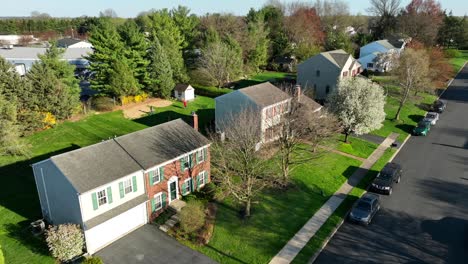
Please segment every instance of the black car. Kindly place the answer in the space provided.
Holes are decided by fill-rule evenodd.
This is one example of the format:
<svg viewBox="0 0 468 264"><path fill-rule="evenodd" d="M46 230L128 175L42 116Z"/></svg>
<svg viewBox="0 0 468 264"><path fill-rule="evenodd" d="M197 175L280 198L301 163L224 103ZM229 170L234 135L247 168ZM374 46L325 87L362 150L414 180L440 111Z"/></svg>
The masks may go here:
<svg viewBox="0 0 468 264"><path fill-rule="evenodd" d="M402 174L402 168L400 164L394 163L387 163L374 180L371 185L371 191L379 193L382 193L390 195L392 192L393 184L400 182Z"/></svg>
<svg viewBox="0 0 468 264"><path fill-rule="evenodd" d="M361 197L354 205L348 217L351 222L359 223L367 225L369 224L376 213L380 208L380 198L377 194L367 193Z"/></svg>
<svg viewBox="0 0 468 264"><path fill-rule="evenodd" d="M446 109L446 104L447 106L446 102L445 102L441 100L437 100L433 103L432 107L432 111L434 112L441 113Z"/></svg>

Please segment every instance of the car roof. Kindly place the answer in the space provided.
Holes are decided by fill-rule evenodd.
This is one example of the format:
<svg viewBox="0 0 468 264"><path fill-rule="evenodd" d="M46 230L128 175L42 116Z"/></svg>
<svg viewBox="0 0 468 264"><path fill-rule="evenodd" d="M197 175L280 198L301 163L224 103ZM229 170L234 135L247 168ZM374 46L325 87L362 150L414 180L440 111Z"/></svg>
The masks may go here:
<svg viewBox="0 0 468 264"><path fill-rule="evenodd" d="M382 172L388 173L392 173L400 169L401 169L401 165L397 163L389 162L391 163L387 163L382 170Z"/></svg>
<svg viewBox="0 0 468 264"><path fill-rule="evenodd" d="M375 194L371 193L367 193L363 195L360 199L361 201L370 202L374 201L374 200L378 199L379 196Z"/></svg>

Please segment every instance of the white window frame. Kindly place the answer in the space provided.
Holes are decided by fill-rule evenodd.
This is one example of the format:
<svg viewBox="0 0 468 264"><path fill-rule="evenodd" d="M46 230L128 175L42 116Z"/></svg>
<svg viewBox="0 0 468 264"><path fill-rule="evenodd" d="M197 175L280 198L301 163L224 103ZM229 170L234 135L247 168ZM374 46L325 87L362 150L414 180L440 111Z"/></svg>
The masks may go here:
<svg viewBox="0 0 468 264"><path fill-rule="evenodd" d="M205 179L205 177L206 171L203 171L199 173L198 176L200 179L200 175L202 180L199 182L203 182L204 183L200 183L199 186L200 187L204 186L206 184Z"/></svg>
<svg viewBox="0 0 468 264"><path fill-rule="evenodd" d="M196 157L198 161L197 164L199 164L205 161L204 158L204 149L201 149L196 152ZM201 154L199 157L200 152Z"/></svg>
<svg viewBox="0 0 468 264"><path fill-rule="evenodd" d="M132 178L127 178L129 179L125 179L123 182L124 195L126 195L132 192L133 191L133 187ZM127 191L128 189L128 193Z"/></svg>
<svg viewBox="0 0 468 264"><path fill-rule="evenodd" d="M103 189L103 190L97 192L97 197L98 207L102 206L108 203L107 195L106 190L107 189ZM101 200L105 201L101 204Z"/></svg>
<svg viewBox="0 0 468 264"><path fill-rule="evenodd" d="M187 195L187 194L191 193L192 186L191 185L193 185L193 180L190 184L190 185L188 185L186 184L192 180L192 178L187 178L184 182L184 183L187 189L188 186L188 191L184 190L182 190L183 195Z"/></svg>
<svg viewBox="0 0 468 264"><path fill-rule="evenodd" d="M161 209L162 209L163 202L162 199L162 192L160 192L154 195L155 203L155 211L157 211ZM157 206L158 202L157 200L159 197L159 202L160 206L159 207Z"/></svg>
<svg viewBox="0 0 468 264"><path fill-rule="evenodd" d="M152 179L153 185L155 185L161 182L160 167L159 167L153 171L153 175ZM158 177L158 181L155 181L155 177L157 176Z"/></svg>
<svg viewBox="0 0 468 264"><path fill-rule="evenodd" d="M184 171L188 170L190 166L189 159L189 155L191 154L188 154L183 157L184 163L185 164L184 167Z"/></svg>

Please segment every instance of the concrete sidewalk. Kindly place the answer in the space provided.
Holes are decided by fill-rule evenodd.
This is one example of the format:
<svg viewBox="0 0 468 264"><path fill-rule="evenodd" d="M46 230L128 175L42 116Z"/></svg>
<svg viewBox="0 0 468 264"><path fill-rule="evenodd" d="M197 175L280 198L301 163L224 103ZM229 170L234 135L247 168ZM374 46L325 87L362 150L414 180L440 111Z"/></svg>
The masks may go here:
<svg viewBox="0 0 468 264"><path fill-rule="evenodd" d="M358 170L354 172L352 176L335 193L308 221L281 250L270 262L270 264L283 264L290 263L327 220L344 200L348 194L362 179L366 175L368 171L374 164L384 153L398 137L398 133L393 133L388 136L370 156L364 161Z"/></svg>

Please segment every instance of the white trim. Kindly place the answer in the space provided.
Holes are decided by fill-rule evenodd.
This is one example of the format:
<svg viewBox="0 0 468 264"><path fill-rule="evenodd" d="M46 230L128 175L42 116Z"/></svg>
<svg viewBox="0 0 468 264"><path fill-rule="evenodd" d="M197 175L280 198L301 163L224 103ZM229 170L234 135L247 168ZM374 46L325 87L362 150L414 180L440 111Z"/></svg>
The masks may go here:
<svg viewBox="0 0 468 264"><path fill-rule="evenodd" d="M203 179L203 184L198 185L198 183L197 181L198 188L201 188L202 187L206 184L205 177L206 172L207 174L206 170L202 170L204 171L201 171L198 175L199 178L201 174ZM198 179L196 180L198 181Z"/></svg>
<svg viewBox="0 0 468 264"><path fill-rule="evenodd" d="M153 197L153 199L156 199L156 197L159 197L160 199L161 206L157 208L158 207L155 207L154 212L155 212L162 209L163 208L163 204L162 197L163 192L160 192L156 193Z"/></svg>
<svg viewBox="0 0 468 264"><path fill-rule="evenodd" d="M182 191L182 195L185 195L190 194L193 186L193 178L191 177L188 178L184 180L184 185L188 184L186 183L192 181L189 186L189 191L187 192L185 192L184 188Z"/></svg>
<svg viewBox="0 0 468 264"><path fill-rule="evenodd" d="M154 174L152 178L153 184L151 185L153 186L162 182L162 176L161 178L160 168L162 168L162 166L158 167L156 169L148 171L148 176L150 171L154 171L157 172L158 177L159 179L158 181L154 181L153 178L154 180Z"/></svg>
<svg viewBox="0 0 468 264"><path fill-rule="evenodd" d="M143 173L146 173L158 167L165 166L175 161L181 160L180 159L184 156L188 156L186 155L192 154L198 150L201 149L205 148L209 148L211 145L211 143L208 144L198 148L191 151L178 156L172 159L156 165L146 170L142 170L145 172Z"/></svg>
<svg viewBox="0 0 468 264"><path fill-rule="evenodd" d="M130 177L131 180L133 176L137 176L138 177L140 172L143 173L143 171L144 170L139 170L127 175L120 178L107 183L100 186L98 186L85 192L80 194L81 195L85 195L90 194L94 192L96 192L102 189L107 189L107 187L112 187L116 182L117 184L123 181L128 177ZM143 182L144 184L145 179L143 179ZM143 175L143 178L145 177L144 173ZM65 178L67 178L66 176Z"/></svg>
<svg viewBox="0 0 468 264"><path fill-rule="evenodd" d="M168 203L169 205L172 201L180 199L179 198L179 193L178 182L178 178L177 176L173 176L167 181L168 191L168 197L169 203ZM172 183L175 182L176 184L176 198L172 200L171 199L171 193L170 184Z"/></svg>
<svg viewBox="0 0 468 264"><path fill-rule="evenodd" d="M201 149L196 152L195 151L196 160L197 160L199 161L195 163L198 164L205 162L205 152L204 154L205 149L203 149L205 148ZM201 152L201 159L198 159L198 153Z"/></svg>

